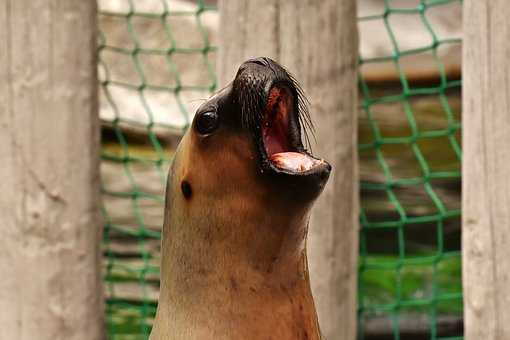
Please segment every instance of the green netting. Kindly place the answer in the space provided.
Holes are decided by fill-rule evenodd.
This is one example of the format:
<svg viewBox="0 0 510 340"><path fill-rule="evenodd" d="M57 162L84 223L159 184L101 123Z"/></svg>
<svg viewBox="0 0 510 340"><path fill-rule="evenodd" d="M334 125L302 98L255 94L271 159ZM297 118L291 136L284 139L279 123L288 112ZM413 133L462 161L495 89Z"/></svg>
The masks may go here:
<svg viewBox="0 0 510 340"><path fill-rule="evenodd" d="M209 15L214 9L202 1L131 1L99 0L99 39L100 110L103 140L101 172L102 178L103 211L105 220L104 239L104 264L107 301L107 322L109 338L116 340L147 339L156 309L159 286L159 248L166 175L175 142L187 126L193 109L194 99L207 98L216 85L214 71L214 48L209 40L215 34L214 19Z"/></svg>
<svg viewBox="0 0 510 340"><path fill-rule="evenodd" d="M462 336L462 301L460 275L460 146L460 79L444 58L443 48L460 44L459 37L444 37L430 19L432 15L448 13L452 6L461 6L461 0L376 0L381 11L361 16L359 22L363 40L363 24L380 24L378 31L387 33L387 54L360 55L360 89L362 109L360 120L361 216L359 283L359 339L447 339ZM159 247L166 173L176 142L189 123L195 107L216 88L214 39L217 33L217 10L211 5L216 1L138 0L99 0L99 49L100 103L103 142L101 167L104 219L104 272L107 300L107 317L109 340L147 339L155 311L159 286ZM397 23L404 19L421 25L429 38L427 42L416 41L415 47L400 43L406 34ZM426 74L412 71L422 69L420 62L432 69Z"/></svg>
<svg viewBox="0 0 510 340"><path fill-rule="evenodd" d="M460 37L448 36L434 25L434 19L461 12L461 0L386 1L382 1L378 12L360 16L359 23L363 40L364 26L375 27L388 37L388 54L371 57L360 55L360 90L362 110L360 121L361 210L360 258L359 263L359 339L376 339L378 334L393 339L462 339L462 294L460 268L460 172L461 152L459 144L460 136L460 89L459 70L454 68L448 58L452 51L460 51ZM412 33L425 38L409 42L402 38ZM374 67L387 70L384 75L374 76ZM417 29L422 29L423 35L416 34ZM458 58L452 62L461 65Z"/></svg>

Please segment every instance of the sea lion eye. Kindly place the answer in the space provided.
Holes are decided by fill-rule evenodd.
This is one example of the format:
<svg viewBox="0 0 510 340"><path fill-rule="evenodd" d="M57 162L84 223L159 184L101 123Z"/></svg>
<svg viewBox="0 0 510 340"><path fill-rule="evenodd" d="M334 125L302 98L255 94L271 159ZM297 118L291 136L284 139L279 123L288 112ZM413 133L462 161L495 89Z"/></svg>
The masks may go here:
<svg viewBox="0 0 510 340"><path fill-rule="evenodd" d="M197 117L196 124L196 129L199 133L204 135L212 132L218 127L219 123L219 118L216 112L214 111L207 111L203 113L202 113Z"/></svg>

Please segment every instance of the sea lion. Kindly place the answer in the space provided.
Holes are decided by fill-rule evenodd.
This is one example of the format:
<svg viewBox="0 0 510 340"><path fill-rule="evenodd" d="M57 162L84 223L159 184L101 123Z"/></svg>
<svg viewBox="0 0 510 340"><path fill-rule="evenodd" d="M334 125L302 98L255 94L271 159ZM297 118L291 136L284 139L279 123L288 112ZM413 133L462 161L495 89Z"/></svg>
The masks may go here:
<svg viewBox="0 0 510 340"><path fill-rule="evenodd" d="M178 147L169 173L162 241L161 290L157 313L150 340L186 340L203 339L225 340L276 339L320 339L320 332L309 282L305 245L310 209L327 181L331 168L327 162L312 156L301 142L311 124L302 90L285 69L269 58L258 58L247 61L241 65L233 82L200 106L190 127Z"/></svg>

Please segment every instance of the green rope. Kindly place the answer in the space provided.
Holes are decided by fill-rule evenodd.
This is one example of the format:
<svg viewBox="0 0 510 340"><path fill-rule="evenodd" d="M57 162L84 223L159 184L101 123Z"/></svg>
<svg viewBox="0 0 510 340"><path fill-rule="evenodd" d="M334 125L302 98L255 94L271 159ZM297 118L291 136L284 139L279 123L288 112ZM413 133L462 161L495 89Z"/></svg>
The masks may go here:
<svg viewBox="0 0 510 340"><path fill-rule="evenodd" d="M360 56L360 68L372 64L391 63L395 66L398 89L379 88L360 75L360 94L363 113L360 122L360 142L359 146L361 172L372 174L361 181L361 223L358 292L358 339L366 339L369 322L380 319L391 325L387 332L395 339L405 338L400 325L410 319L427 320L428 332L424 333L430 339L462 339L462 330L457 330L455 334L445 334L439 327L440 320L447 317L462 320L462 294L460 268L460 209L459 205L461 148L458 141L461 127L458 114L450 103L453 97L460 96L460 79L449 79L438 52L441 47L460 43L460 39L442 39L429 21L429 10L440 10L445 6L462 6L462 0L422 0L413 7L397 8L389 0L385 0L382 13L358 18L360 25L379 22L387 32L392 52L387 56L371 58ZM401 48L393 24L403 16L414 16L430 36L430 44L406 50ZM437 79L424 86L408 79L402 65L402 58L431 54L439 71ZM442 115L445 122L444 127L420 128L417 118L428 114ZM405 117L403 127L389 128L380 116L384 109L396 118ZM438 102L435 112L418 112L415 102L424 98ZM454 203L444 201L441 194L450 187L459 187L459 191L452 194ZM447 240L446 229L458 231L452 242L450 234ZM413 196L420 197L419 206L412 206ZM428 237L427 243L412 237ZM400 164L410 169L397 168Z"/></svg>
<svg viewBox="0 0 510 340"><path fill-rule="evenodd" d="M124 2L124 6L109 8L113 2L99 0L99 69L101 92L101 110L110 114L103 118L102 177L103 213L105 221L104 236L104 277L107 297L106 310L109 340L148 339L157 304L156 298L159 287L159 247L166 175L173 150L164 139L169 135L180 135L188 127L190 114L187 108L187 94L207 96L216 88L216 79L211 61L216 49L211 45L206 27L202 23L202 17L215 10L201 1L192 2L186 9L172 8L172 3L162 0L152 8L140 8L144 3L131 0ZM197 83L185 79L180 72L182 60L193 57L194 67L200 65L208 77L205 82ZM174 103L172 107L181 123L177 125L160 118L168 113L155 111L155 101L170 100ZM174 33L184 21L195 31L195 46L188 46L186 41L177 40ZM138 110L138 119L128 115L121 110L134 103ZM158 46L149 46L152 40L156 42ZM133 134L138 136L134 141Z"/></svg>

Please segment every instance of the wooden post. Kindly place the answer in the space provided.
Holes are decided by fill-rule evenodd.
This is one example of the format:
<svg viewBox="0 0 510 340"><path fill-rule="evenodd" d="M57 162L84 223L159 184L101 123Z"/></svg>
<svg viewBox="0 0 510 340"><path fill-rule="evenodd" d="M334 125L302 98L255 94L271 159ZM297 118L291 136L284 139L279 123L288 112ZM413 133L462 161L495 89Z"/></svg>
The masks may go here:
<svg viewBox="0 0 510 340"><path fill-rule="evenodd" d="M100 254L99 248L101 225L99 210L99 128L97 108L96 49L96 1L70 0L7 0L0 3L0 127L0 226L0 339L33 340L95 340L104 338L103 302L101 277L99 268Z"/></svg>
<svg viewBox="0 0 510 340"><path fill-rule="evenodd" d="M480 1L469 0L464 2L463 83L463 174L462 201L463 219L462 242L465 336L466 340L503 340L510 339L510 314L508 310L510 303L510 137L510 7L507 0Z"/></svg>
<svg viewBox="0 0 510 340"><path fill-rule="evenodd" d="M313 152L328 160L333 166L332 176L324 192L315 206L310 225L308 244L308 254L312 286L321 325L325 338L334 340L355 339L356 331L358 230L358 179L356 146L357 114L357 86L356 81L358 41L355 0L299 0L295 1L275 0L220 0L220 45L218 63L220 86L232 79L240 63L249 58L259 56L268 56L280 62L300 81L312 104L311 111L317 132L317 145Z"/></svg>

